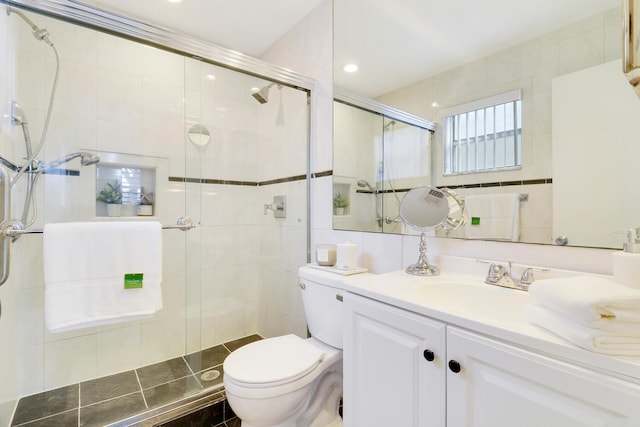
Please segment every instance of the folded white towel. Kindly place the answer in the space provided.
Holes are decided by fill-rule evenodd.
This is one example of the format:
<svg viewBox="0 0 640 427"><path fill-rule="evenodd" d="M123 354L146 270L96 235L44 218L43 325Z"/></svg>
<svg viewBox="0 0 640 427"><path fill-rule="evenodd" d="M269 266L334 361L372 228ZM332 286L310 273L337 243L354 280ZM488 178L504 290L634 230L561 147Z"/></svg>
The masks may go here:
<svg viewBox="0 0 640 427"><path fill-rule="evenodd" d="M595 276L577 276L575 277L537 280L529 288L529 294L535 302L564 315L588 327L612 330L617 326L611 326L620 322L636 324L640 337L640 290L628 288L612 280Z"/></svg>
<svg viewBox="0 0 640 427"><path fill-rule="evenodd" d="M500 194L470 195L464 197L468 220L464 227L465 233L465 237L472 239L488 239L514 241L518 241L520 232L519 226L520 220L520 197L519 193L504 193ZM473 224L473 218L478 218L479 224Z"/></svg>
<svg viewBox="0 0 640 427"><path fill-rule="evenodd" d="M626 332L611 332L587 327L559 313L538 304L529 304L525 309L525 314L528 321L533 324L547 330L564 339L580 347L594 352L611 355L626 356L640 356L640 329L637 325Z"/></svg>
<svg viewBox="0 0 640 427"><path fill-rule="evenodd" d="M116 222L96 222L47 224L44 228L43 247L45 287L45 321L48 331L57 332L148 317L162 307L161 283L162 277L162 247L161 224L153 221L120 221ZM136 285L136 278L125 280L125 275L143 273L142 287L125 288L125 282Z"/></svg>

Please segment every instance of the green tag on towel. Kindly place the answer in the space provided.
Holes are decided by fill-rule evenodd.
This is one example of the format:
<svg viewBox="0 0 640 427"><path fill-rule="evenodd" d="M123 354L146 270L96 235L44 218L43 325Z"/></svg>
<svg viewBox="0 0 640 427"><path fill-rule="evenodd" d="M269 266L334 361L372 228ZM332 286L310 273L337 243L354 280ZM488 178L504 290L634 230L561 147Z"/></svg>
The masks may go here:
<svg viewBox="0 0 640 427"><path fill-rule="evenodd" d="M471 225L480 225L480 217L472 217L471 220Z"/></svg>
<svg viewBox="0 0 640 427"><path fill-rule="evenodd" d="M124 289L134 289L143 287L143 273L130 273L124 275Z"/></svg>

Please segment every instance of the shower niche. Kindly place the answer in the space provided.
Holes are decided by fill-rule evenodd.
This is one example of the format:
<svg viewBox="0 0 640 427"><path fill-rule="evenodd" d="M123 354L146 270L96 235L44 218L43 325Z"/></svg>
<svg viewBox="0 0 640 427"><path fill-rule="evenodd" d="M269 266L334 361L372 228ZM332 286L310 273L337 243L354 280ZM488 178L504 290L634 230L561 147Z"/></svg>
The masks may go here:
<svg viewBox="0 0 640 427"><path fill-rule="evenodd" d="M101 164L96 167L96 217L125 217L150 216L154 215L156 170L154 168Z"/></svg>
<svg viewBox="0 0 640 427"><path fill-rule="evenodd" d="M118 153L110 153L100 152L101 162L96 165L95 182L95 216L100 218L135 217L157 216L158 199L162 197L163 189L159 183L168 181L167 164L168 159Z"/></svg>

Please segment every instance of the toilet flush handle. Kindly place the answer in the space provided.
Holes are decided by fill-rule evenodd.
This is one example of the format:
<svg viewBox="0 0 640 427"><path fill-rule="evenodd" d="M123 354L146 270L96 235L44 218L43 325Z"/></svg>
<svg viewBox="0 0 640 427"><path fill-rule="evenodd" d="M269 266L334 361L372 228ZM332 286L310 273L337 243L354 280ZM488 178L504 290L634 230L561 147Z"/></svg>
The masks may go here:
<svg viewBox="0 0 640 427"><path fill-rule="evenodd" d="M341 302L343 302L343 296L340 294L336 294L336 299Z"/></svg>

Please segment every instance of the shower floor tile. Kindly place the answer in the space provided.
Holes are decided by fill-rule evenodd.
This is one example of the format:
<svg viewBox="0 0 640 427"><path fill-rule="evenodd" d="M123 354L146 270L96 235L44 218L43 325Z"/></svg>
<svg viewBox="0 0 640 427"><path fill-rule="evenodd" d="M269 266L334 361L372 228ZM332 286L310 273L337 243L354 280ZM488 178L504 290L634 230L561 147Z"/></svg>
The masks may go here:
<svg viewBox="0 0 640 427"><path fill-rule="evenodd" d="M139 390L138 392L122 396L116 398L80 408L80 427L99 427L131 416L143 412L147 409L142 393Z"/></svg>
<svg viewBox="0 0 640 427"><path fill-rule="evenodd" d="M220 345L184 356L187 363L193 372L200 372L218 365L221 365L226 357L231 353L224 345Z"/></svg>
<svg viewBox="0 0 640 427"><path fill-rule="evenodd" d="M199 392L204 389L192 374L190 376L176 380L147 389L143 390L144 396L150 410L151 409L180 399L194 394Z"/></svg>
<svg viewBox="0 0 640 427"><path fill-rule="evenodd" d="M17 425L36 420L55 414L61 413L78 407L79 395L79 384L69 386L60 388L20 399L13 420L13 425Z"/></svg>
<svg viewBox="0 0 640 427"><path fill-rule="evenodd" d="M183 357L179 357L162 362L136 369L141 386L144 389L152 387L188 376L191 372Z"/></svg>
<svg viewBox="0 0 640 427"><path fill-rule="evenodd" d="M80 405L85 406L139 391L140 387L135 371L129 371L80 383Z"/></svg>
<svg viewBox="0 0 640 427"><path fill-rule="evenodd" d="M256 334L252 335L235 340L225 343L224 346L227 347L230 352L235 350L249 343L263 339L262 337Z"/></svg>
<svg viewBox="0 0 640 427"><path fill-rule="evenodd" d="M252 335L191 354L129 371L87 381L30 396L23 397L19 400L11 426L17 427L94 427L101 426L138 416L165 404L174 404L206 390L216 393L221 392L223 380L223 361L231 352L244 345L262 338L258 335ZM194 415L194 421L206 420L206 425L220 427L239 427L240 423L228 404L223 393L218 397L224 400L214 407L207 408L203 414Z"/></svg>

